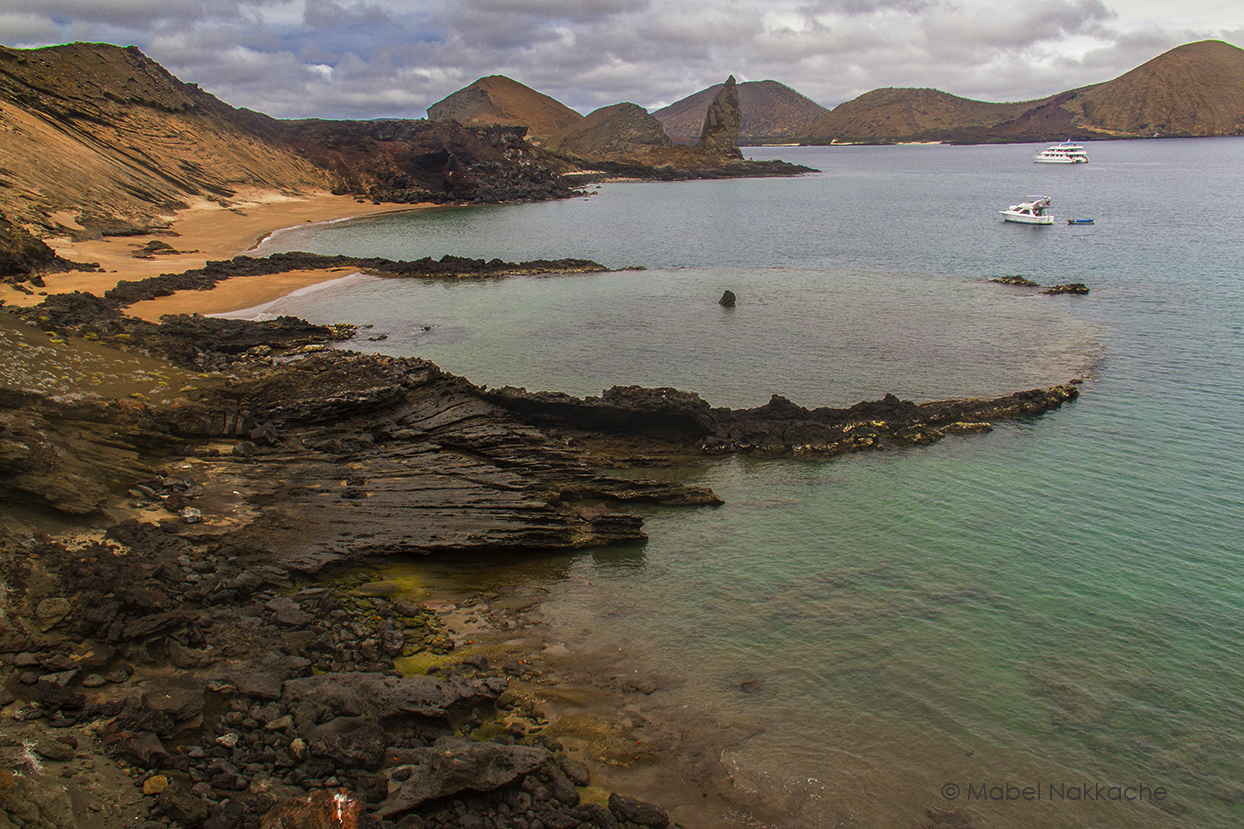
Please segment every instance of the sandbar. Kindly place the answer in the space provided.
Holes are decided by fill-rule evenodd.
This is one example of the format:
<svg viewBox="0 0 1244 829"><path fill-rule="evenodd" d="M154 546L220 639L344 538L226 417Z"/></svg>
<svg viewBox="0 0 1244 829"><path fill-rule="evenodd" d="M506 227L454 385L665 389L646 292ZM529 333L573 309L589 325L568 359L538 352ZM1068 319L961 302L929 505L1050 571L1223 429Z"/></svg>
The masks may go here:
<svg viewBox="0 0 1244 829"><path fill-rule="evenodd" d="M135 281L166 273L177 273L201 267L209 261L229 259L255 247L261 239L278 230L302 224L427 208L434 205L379 205L353 197L323 192L294 196L270 192L253 192L236 196L228 206L202 199L168 217L169 229L146 235L104 238L76 241L66 236L44 240L63 258L77 262L99 263L100 271L44 275L45 287L34 294L25 294L8 285L0 286L0 300L13 305L32 306L42 301L41 293L54 294L82 291L101 296L121 281ZM183 313L211 314L238 310L265 304L306 286L347 275L343 268L240 278L225 281L209 291L185 291L132 306L125 312L155 322L162 314ZM165 243L178 252L137 259L134 254L153 240Z"/></svg>

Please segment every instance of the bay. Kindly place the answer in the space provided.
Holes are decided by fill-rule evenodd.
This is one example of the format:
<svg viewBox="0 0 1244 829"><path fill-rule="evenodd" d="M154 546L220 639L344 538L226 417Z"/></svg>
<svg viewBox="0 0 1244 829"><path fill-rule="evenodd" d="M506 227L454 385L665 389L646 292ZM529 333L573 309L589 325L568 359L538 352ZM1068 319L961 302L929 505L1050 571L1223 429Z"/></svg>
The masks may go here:
<svg viewBox="0 0 1244 829"><path fill-rule="evenodd" d="M1231 827L1244 821L1244 586L1244 454L1238 434L1244 411L1244 234L1232 201L1244 188L1244 139L1091 142L1089 165L1033 165L1034 145L780 148L750 150L822 169L810 177L664 184L609 183L587 198L547 204L445 209L301 228L275 234L262 248L405 258L451 254L515 260L573 256L650 269L583 276L436 283L356 277L263 310L374 326L353 346L423 356L479 382L594 394L614 383L679 386L720 405L757 405L776 392L805 405L845 405L891 392L915 399L992 394L1086 377L1082 398L1052 414L920 449L855 456L822 463L727 459L669 472L715 488L727 505L698 511L648 510L646 544L556 557L552 565L494 561L495 577L537 580L548 590L548 622L571 651L613 655L620 669L672 678L659 695L755 733L723 754L740 798L770 803L798 826L911 826L930 808L963 807L980 825L1014 827ZM1094 217L1094 226L1023 227L1001 222L996 211L1034 193L1051 196L1057 217ZM987 281L1005 274L1090 285L1089 295L1052 297ZM1148 787L1148 800L1068 798L1066 788L1086 784ZM968 786L1038 786L1042 801L968 796ZM740 297L732 311L715 304L727 287ZM759 694L738 690L745 678L764 678Z"/></svg>

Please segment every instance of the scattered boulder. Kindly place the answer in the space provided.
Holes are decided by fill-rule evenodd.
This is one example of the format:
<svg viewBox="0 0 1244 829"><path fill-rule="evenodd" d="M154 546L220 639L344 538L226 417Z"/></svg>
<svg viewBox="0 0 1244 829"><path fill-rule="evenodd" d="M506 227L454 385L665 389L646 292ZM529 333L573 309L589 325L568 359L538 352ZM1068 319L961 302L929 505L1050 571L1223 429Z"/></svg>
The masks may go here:
<svg viewBox="0 0 1244 829"><path fill-rule="evenodd" d="M718 302L722 307L735 307L736 303L736 295L730 290L725 290Z"/></svg>
<svg viewBox="0 0 1244 829"><path fill-rule="evenodd" d="M281 699L283 686L286 681L310 672L312 667L311 661L306 658L277 653L261 660L257 660L232 667L221 674L218 680L234 687L240 693L253 698L267 700Z"/></svg>
<svg viewBox="0 0 1244 829"><path fill-rule="evenodd" d="M374 771L382 766L389 743L389 735L375 721L362 717L336 717L321 725L306 725L301 729L302 737L313 755L327 758L340 768L356 768Z"/></svg>
<svg viewBox="0 0 1244 829"><path fill-rule="evenodd" d="M153 691L144 695L142 699L143 704L147 709L169 715L176 723L195 719L203 713L204 699L202 691L188 688L168 688L158 691Z"/></svg>
<svg viewBox="0 0 1244 829"><path fill-rule="evenodd" d="M105 750L114 755L119 756L141 767L148 768L155 767L169 758L169 754L156 734L150 731L136 732L128 730L115 723L105 729L102 739Z"/></svg>
<svg viewBox="0 0 1244 829"><path fill-rule="evenodd" d="M376 812L382 816L389 817L412 809L427 801L456 794L464 790L489 791L498 788L538 769L551 760L552 755L544 748L476 742L446 737L431 747L412 751L412 763L386 771L390 782L390 795Z"/></svg>
<svg viewBox="0 0 1244 829"><path fill-rule="evenodd" d="M62 597L56 597L41 600L34 611L41 631L46 632L52 629L64 619L72 610L70 603Z"/></svg>

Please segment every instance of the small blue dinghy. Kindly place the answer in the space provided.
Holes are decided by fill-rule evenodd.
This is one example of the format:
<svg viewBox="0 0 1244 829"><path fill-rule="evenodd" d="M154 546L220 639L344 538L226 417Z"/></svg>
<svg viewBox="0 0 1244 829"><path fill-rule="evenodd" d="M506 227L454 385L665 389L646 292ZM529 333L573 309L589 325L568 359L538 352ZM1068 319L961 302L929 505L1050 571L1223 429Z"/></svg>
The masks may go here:
<svg viewBox="0 0 1244 829"><path fill-rule="evenodd" d="M1073 225L1091 225L1095 223L1095 220L1090 218L1068 218L1068 224Z"/></svg>

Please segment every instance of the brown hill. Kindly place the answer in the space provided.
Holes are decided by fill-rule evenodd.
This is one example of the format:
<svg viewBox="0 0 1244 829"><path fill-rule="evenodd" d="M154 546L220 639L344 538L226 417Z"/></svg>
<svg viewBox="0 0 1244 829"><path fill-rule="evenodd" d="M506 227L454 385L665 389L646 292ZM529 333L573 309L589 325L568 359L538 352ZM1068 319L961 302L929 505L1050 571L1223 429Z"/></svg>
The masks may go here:
<svg viewBox="0 0 1244 829"><path fill-rule="evenodd" d="M1067 108L1094 130L1124 136L1223 136L1244 134L1244 50L1222 41L1200 41L1175 48L1112 81L1081 91Z"/></svg>
<svg viewBox="0 0 1244 829"><path fill-rule="evenodd" d="M428 107L428 118L435 120L453 120L468 126L487 125L526 126L531 139L538 141L566 131L582 120L583 116L552 98L504 76L495 75L482 78Z"/></svg>
<svg viewBox="0 0 1244 829"><path fill-rule="evenodd" d="M818 119L806 128L804 135L811 143L830 143L818 140L823 137L842 142L872 142L879 143L926 140L954 129L990 127L1018 117L1034 106L1034 102L1019 104L999 104L974 101L932 89L908 89L884 88L874 90L842 104Z"/></svg>
<svg viewBox="0 0 1244 829"><path fill-rule="evenodd" d="M796 140L808 125L829 111L791 88L775 81L766 81L738 83L738 88L742 120L739 139L742 144L772 143ZM666 133L677 142L694 144L699 138L709 104L723 85L719 84L687 97L653 113L663 123Z"/></svg>
<svg viewBox="0 0 1244 829"><path fill-rule="evenodd" d="M293 193L328 189L388 202L499 201L556 197L570 192L551 164L522 140L522 131L507 127L469 128L450 121L283 121L229 106L194 85L184 84L138 50L103 44L72 44L33 50L0 49L0 212L19 225L41 226L45 232L123 233L146 229L153 218L201 197L226 201L247 188Z"/></svg>
<svg viewBox="0 0 1244 829"><path fill-rule="evenodd" d="M621 103L595 110L569 129L549 139L545 145L551 151L581 157L622 156L653 148L673 144L658 120L641 107L632 103Z"/></svg>
<svg viewBox="0 0 1244 829"><path fill-rule="evenodd" d="M1124 137L1244 135L1244 50L1220 41L1204 41L1180 46L1111 81L1065 92L1039 100L1016 103L986 103L957 97L931 89L877 89L842 104L807 128L800 139L808 143L889 143L909 141L937 141L964 143Z"/></svg>

